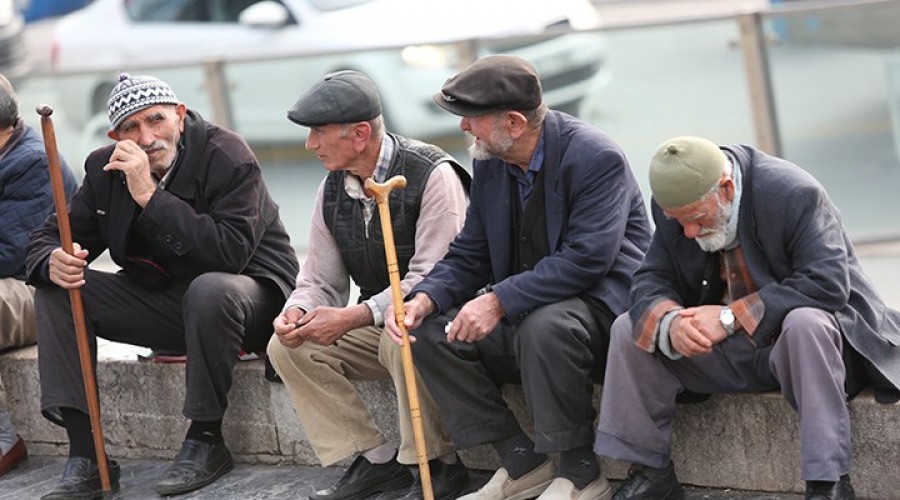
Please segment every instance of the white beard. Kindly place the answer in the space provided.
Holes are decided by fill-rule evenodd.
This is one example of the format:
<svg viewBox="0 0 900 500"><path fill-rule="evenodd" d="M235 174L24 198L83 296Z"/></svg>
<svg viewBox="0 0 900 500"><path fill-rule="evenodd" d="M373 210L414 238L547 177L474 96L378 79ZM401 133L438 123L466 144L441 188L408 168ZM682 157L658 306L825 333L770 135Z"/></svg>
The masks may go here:
<svg viewBox="0 0 900 500"><path fill-rule="evenodd" d="M728 242L728 224L732 214L733 208L733 203L724 203L717 199L718 207L718 211L716 225L705 234L701 236L697 236L695 240L702 250L709 253L717 252L723 249Z"/></svg>
<svg viewBox="0 0 900 500"><path fill-rule="evenodd" d="M469 152L475 160L486 160L497 157L500 157L511 149L513 145L513 139L501 129L494 129L489 136L490 141L478 140L469 133L471 143L469 147Z"/></svg>
<svg viewBox="0 0 900 500"><path fill-rule="evenodd" d="M713 253L722 250L726 243L727 233L723 230L718 229L711 233L701 237L699 236L695 238L696 242L704 252Z"/></svg>
<svg viewBox="0 0 900 500"><path fill-rule="evenodd" d="M470 136L471 142L468 149L470 154L474 160L487 160L492 158L496 155L491 154L484 146L481 142Z"/></svg>

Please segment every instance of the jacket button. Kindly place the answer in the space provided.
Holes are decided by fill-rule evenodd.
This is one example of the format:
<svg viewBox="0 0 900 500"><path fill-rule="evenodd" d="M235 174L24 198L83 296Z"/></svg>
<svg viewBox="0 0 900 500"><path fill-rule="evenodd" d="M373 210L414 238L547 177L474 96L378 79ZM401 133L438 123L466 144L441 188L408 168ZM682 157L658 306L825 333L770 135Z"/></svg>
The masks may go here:
<svg viewBox="0 0 900 500"><path fill-rule="evenodd" d="M171 235L166 235L163 237L163 241L166 243L170 243L174 240L173 239Z"/></svg>

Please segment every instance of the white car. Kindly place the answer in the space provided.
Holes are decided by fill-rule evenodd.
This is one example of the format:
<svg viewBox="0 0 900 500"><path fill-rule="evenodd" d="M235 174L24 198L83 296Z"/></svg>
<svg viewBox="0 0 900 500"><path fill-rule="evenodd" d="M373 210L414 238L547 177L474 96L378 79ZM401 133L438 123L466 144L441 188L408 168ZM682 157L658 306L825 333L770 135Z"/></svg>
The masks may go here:
<svg viewBox="0 0 900 500"><path fill-rule="evenodd" d="M301 129L286 120L286 109L324 73L350 68L366 73L378 85L389 130L418 138L429 138L455 132L459 120L435 106L431 98L447 78L477 56L487 53L515 53L534 63L542 78L546 101L553 108L576 111L589 86L604 80L604 38L597 32L572 32L597 27L600 19L589 0L460 0L447 2L409 0L95 0L85 8L63 17L55 26L51 61L65 117L90 136L106 126L106 102L118 72L149 73L168 81L182 101L208 118L215 118L201 62L223 60L233 127L252 143L281 143L300 139ZM475 44L455 43L468 40L485 40Z"/></svg>

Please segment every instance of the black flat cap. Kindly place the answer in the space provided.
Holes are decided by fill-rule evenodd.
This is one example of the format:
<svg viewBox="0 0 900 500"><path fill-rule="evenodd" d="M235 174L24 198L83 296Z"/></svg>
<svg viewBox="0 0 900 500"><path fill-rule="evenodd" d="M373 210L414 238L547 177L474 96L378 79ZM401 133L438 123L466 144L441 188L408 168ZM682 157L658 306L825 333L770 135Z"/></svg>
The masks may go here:
<svg viewBox="0 0 900 500"><path fill-rule="evenodd" d="M381 101L375 84L364 74L356 71L346 70L327 74L300 98L287 112L288 119L302 126L314 126L339 123L350 123L370 120L382 114Z"/></svg>
<svg viewBox="0 0 900 500"><path fill-rule="evenodd" d="M494 55L481 58L456 75L449 78L433 98L437 105L454 114L461 116L477 116L500 110L518 110L525 111L537 108L542 103L542 92L539 78L534 67L524 59L510 55Z"/></svg>

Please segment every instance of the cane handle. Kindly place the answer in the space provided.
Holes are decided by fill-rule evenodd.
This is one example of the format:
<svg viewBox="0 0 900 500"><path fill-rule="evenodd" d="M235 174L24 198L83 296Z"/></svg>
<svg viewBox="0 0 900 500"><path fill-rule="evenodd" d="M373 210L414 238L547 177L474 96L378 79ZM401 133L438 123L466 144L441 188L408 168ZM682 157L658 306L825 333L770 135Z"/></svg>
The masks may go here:
<svg viewBox="0 0 900 500"><path fill-rule="evenodd" d="M402 189L406 187L407 181L405 177L400 174L389 179L383 183L377 183L372 178L368 178L365 180L364 187L367 195L375 199L379 204L387 200L392 190L397 189Z"/></svg>

